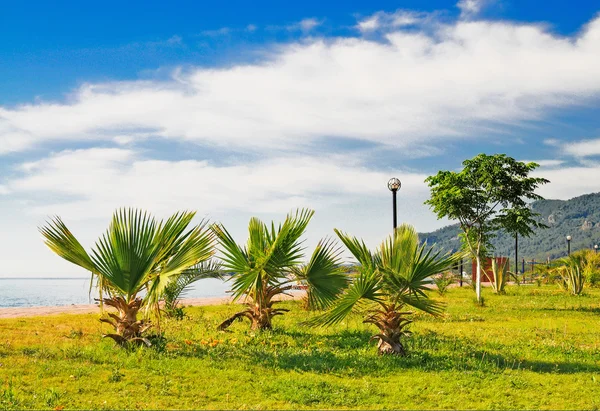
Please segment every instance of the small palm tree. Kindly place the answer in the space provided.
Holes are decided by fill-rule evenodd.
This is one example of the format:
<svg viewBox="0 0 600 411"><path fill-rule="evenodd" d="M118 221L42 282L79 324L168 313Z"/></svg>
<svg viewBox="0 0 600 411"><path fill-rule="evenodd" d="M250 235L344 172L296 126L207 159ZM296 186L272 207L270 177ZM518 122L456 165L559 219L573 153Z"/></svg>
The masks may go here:
<svg viewBox="0 0 600 411"><path fill-rule="evenodd" d="M220 263L213 260L204 261L193 267L182 272L175 280L170 282L165 289L163 295L163 299L164 303L163 310L167 316L179 319L183 319L185 316L183 309L180 305L181 299L194 283L200 280L210 278L219 279L223 279L221 265Z"/></svg>
<svg viewBox="0 0 600 411"><path fill-rule="evenodd" d="M586 276L585 273L588 263L583 253L575 253L559 260L561 265L553 270L561 277L557 282L559 286L573 295L580 295L583 290Z"/></svg>
<svg viewBox="0 0 600 411"><path fill-rule="evenodd" d="M491 257L491 264L492 278L489 278L488 274L484 270L483 274L489 281L493 290L497 294L505 294L505 288L507 284L509 278L508 269L508 259L503 260L499 264L495 257Z"/></svg>
<svg viewBox="0 0 600 411"><path fill-rule="evenodd" d="M204 222L188 230L195 212L178 212L165 221L158 222L146 212L132 209L120 209L115 212L107 232L99 239L89 255L59 217L52 218L45 227L39 228L47 246L58 255L92 273L92 287L94 280L99 291L101 304L115 308L118 314L110 313L100 321L111 324L116 333L104 335L123 345L132 342L150 344L142 335L151 325L147 319L150 309L154 308L159 318L158 304L167 286L186 270L211 257L214 251L214 236ZM146 318L139 320L138 313L144 307Z"/></svg>
<svg viewBox="0 0 600 411"><path fill-rule="evenodd" d="M419 245L417 233L412 226L402 225L372 253L363 241L336 230L337 235L358 261L357 272L348 287L331 306L328 311L312 320L308 324L332 325L341 321L354 310L366 308L368 312L363 322L375 325L380 332L372 337L378 341L378 354L393 354L406 355L406 350L401 339L411 333L406 328L412 321L406 307L412 307L433 315L440 315L444 305L428 298L426 291L431 277L451 268L459 259L461 255L441 255L425 245Z"/></svg>
<svg viewBox="0 0 600 411"><path fill-rule="evenodd" d="M224 321L218 328L224 331L234 320L246 318L250 321L252 329L272 329L272 317L283 314L289 310L275 307L277 297L290 291L300 284L305 286L310 304L315 307L325 307L332 302L347 283L347 278L341 266L339 257L340 251L332 241L320 241L307 264L301 264L305 253L300 240L314 212L304 209L288 215L285 221L276 228L273 222L270 227L256 218L251 219L249 225L249 238L246 247L238 245L222 225L214 225L213 229L220 243L224 268L232 275L232 291L235 302L243 298L247 308Z"/></svg>

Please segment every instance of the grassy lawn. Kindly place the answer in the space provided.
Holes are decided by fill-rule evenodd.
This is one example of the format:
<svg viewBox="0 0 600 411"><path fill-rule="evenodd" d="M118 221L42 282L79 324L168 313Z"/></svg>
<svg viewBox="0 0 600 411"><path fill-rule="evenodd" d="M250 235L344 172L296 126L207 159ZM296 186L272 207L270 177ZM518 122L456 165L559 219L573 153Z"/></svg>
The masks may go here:
<svg viewBox="0 0 600 411"><path fill-rule="evenodd" d="M97 315L74 315L0 320L0 408L72 409L253 408L257 409L314 408L332 408L487 409L491 408L550 409L600 409L600 290L586 290L585 296L571 297L551 286L513 286L504 297L485 290L486 307L476 307L471 289L452 289L443 299L447 304L446 316L438 319L419 314L411 329L415 333L407 345L411 353L407 358L377 357L375 345L368 341L375 329L362 324L358 315L338 326L325 329L308 329L298 324L308 315L296 302L284 303L293 312L275 319L275 331L262 333L249 332L247 323L235 323L227 333L216 332L216 325L237 309L236 305L186 308L189 320L164 322L167 342L148 349L129 351L117 348L111 340L100 340L102 326Z"/></svg>

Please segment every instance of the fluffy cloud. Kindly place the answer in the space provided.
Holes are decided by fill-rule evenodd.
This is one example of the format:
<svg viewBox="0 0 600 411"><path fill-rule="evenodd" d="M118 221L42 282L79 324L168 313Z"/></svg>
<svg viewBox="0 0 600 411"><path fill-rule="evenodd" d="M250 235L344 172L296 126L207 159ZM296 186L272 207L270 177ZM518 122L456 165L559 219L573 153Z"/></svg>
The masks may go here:
<svg viewBox="0 0 600 411"><path fill-rule="evenodd" d="M600 155L600 139L592 139L590 140L586 140L569 143L564 144L562 148L565 153L578 157L587 157L596 156Z"/></svg>
<svg viewBox="0 0 600 411"><path fill-rule="evenodd" d="M461 0L457 3L457 7L461 10L461 18L467 18L472 17L476 15L481 12L481 11L488 2L484 0Z"/></svg>
<svg viewBox="0 0 600 411"><path fill-rule="evenodd" d="M545 185L540 188L539 193L546 198L566 200L584 194L596 192L600 192L600 186L598 183L598 177L600 174L600 164L593 166L575 166L541 170L536 172L535 175L550 179L550 184Z"/></svg>
<svg viewBox="0 0 600 411"><path fill-rule="evenodd" d="M540 160L521 160L519 161L528 162L534 162L538 164L542 168L550 168L557 167L562 165L566 162L565 161L556 159L544 159Z"/></svg>
<svg viewBox="0 0 600 411"><path fill-rule="evenodd" d="M311 31L322 24L322 21L319 20L315 18L307 18L302 20L296 25L291 26L292 29L295 29L297 26L301 30L305 32Z"/></svg>
<svg viewBox="0 0 600 411"><path fill-rule="evenodd" d="M388 30L388 31L417 24L425 19L427 15L423 13L415 12L407 10L397 10L396 12L390 13L381 11L374 14L363 19L358 22L356 28L363 33L367 33L379 30Z"/></svg>
<svg viewBox="0 0 600 411"><path fill-rule="evenodd" d="M0 152L22 151L50 141L136 141L149 138L174 139L243 150L252 149L299 150L330 136L345 137L405 148L421 146L425 137L430 144L453 139L490 134L489 126L543 118L547 109L570 106L598 96L600 89L600 22L600 18L591 22L577 37L567 38L552 34L540 26L504 22L458 21L452 24L438 24L433 31L395 31L386 34L384 42L358 38L318 39L283 46L272 50L262 63L213 69L199 68L182 73L177 70L169 81L136 81L83 85L64 102L38 102L11 108L0 108Z"/></svg>
<svg viewBox="0 0 600 411"><path fill-rule="evenodd" d="M385 185L390 174L366 169L349 158L292 157L266 160L251 164L216 166L204 161L161 161L142 158L132 150L95 148L60 152L42 160L22 164L19 168L21 175L7 182L6 190L16 197L34 195L41 200L30 204L29 209L37 214L43 215L60 213L76 219L83 219L110 215L115 208L125 206L146 208L160 214L166 214L180 208L196 209L203 213L210 214L232 211L243 211L255 213L284 213L294 208L303 206L319 208L338 203L351 203L360 197L388 195ZM427 192L423 174L402 172L402 179L409 190L403 190L403 197L408 201L422 202ZM54 201L49 202L45 196L53 197Z"/></svg>

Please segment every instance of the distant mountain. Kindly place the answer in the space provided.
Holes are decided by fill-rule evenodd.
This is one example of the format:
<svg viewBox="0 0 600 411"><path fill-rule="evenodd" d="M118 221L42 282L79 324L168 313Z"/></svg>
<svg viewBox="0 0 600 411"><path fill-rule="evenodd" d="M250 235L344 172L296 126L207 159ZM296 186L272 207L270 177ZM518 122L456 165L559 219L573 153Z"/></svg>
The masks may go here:
<svg viewBox="0 0 600 411"><path fill-rule="evenodd" d="M553 259L567 255L567 248L566 235L572 235L571 247L572 251L584 248L591 248L595 244L600 244L600 193L594 193L573 198L569 200L542 200L532 203L533 210L540 214L540 219L550 228L537 230L530 238L519 238L519 261L523 256L528 260L533 258L539 261L544 261L549 257ZM458 235L460 231L458 225L451 225L430 233L418 234L421 240L438 246L446 250L457 251L460 247L460 241ZM515 241L514 237L503 232L499 232L493 242L495 247L494 254L501 256L507 256L513 261Z"/></svg>

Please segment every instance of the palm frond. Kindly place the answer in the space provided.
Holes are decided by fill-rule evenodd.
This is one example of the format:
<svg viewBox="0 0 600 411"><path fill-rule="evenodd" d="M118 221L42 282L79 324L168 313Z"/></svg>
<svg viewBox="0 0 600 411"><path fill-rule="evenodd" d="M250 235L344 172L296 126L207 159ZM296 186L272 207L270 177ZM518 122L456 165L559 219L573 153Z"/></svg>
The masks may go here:
<svg viewBox="0 0 600 411"><path fill-rule="evenodd" d="M341 253L341 249L331 240L319 241L308 263L292 271L296 280L303 282L308 286L307 295L309 307L316 309L324 309L330 305L349 283L349 278L342 266L340 257Z"/></svg>
<svg viewBox="0 0 600 411"><path fill-rule="evenodd" d="M373 271L362 271L338 298L328 311L306 322L307 325L322 325L326 326L335 324L340 322L345 318L356 308L366 302L381 302L385 296L380 292L381 288L380 275L377 269Z"/></svg>
<svg viewBox="0 0 600 411"><path fill-rule="evenodd" d="M383 281L390 294L400 296L408 294L416 298L426 298L425 292L431 282L431 277L449 269L462 257L462 253L452 255L448 254L440 256L440 252L436 252L425 244L419 246L416 230L410 225L402 225L397 229L392 238L382 244L381 249L382 258L381 271L384 275Z"/></svg>
<svg viewBox="0 0 600 411"><path fill-rule="evenodd" d="M175 308L179 300L185 296L185 294L194 283L200 280L210 278L219 279L223 279L222 265L219 261L212 260L203 261L193 267L186 269L177 276L175 280L169 283L164 290L163 294L163 298L165 302L165 308L170 309Z"/></svg>
<svg viewBox="0 0 600 411"><path fill-rule="evenodd" d="M378 258L371 252L363 241L344 233L337 229L334 229L334 231L347 248L352 254L356 259L361 266L368 271L373 270L376 266Z"/></svg>
<svg viewBox="0 0 600 411"><path fill-rule="evenodd" d="M193 228L188 231L188 227L196 212L178 212L169 218L166 223L159 226L155 238L155 244L159 244L160 250L155 261L155 269L148 284L148 291L144 299L148 306L154 305L156 309L168 286L173 282L184 272L194 266L209 259L214 253L215 234L207 226L207 222L203 220Z"/></svg>
<svg viewBox="0 0 600 411"><path fill-rule="evenodd" d="M224 268L233 273L245 272L251 268L251 264L249 259L249 255L246 249L240 247L222 224L214 224L210 227L216 236L219 243L221 245L220 250Z"/></svg>
<svg viewBox="0 0 600 411"><path fill-rule="evenodd" d="M108 230L96 243L95 247L92 251L92 259L100 275L106 279L116 288L130 299L138 293L149 279L149 275L153 271L156 259L160 252L160 247L155 242L155 238L157 225L154 219L147 213L140 210L128 209L121 209L116 211Z"/></svg>
<svg viewBox="0 0 600 411"><path fill-rule="evenodd" d="M419 295L411 294L400 294L398 300L398 301L422 311L435 316L438 316L444 312L445 306L443 303L431 299L426 296L424 297Z"/></svg>
<svg viewBox="0 0 600 411"><path fill-rule="evenodd" d="M92 260L83 247L66 226L60 217L56 216L49 221L44 227L38 229L45 239L45 244L55 253L66 260L87 270L94 274L97 270Z"/></svg>
<svg viewBox="0 0 600 411"><path fill-rule="evenodd" d="M314 214L313 210L306 209L296 210L295 214L288 214L284 222L276 233L276 236L273 238L274 231L272 229L270 249L265 262L265 271L270 272L279 272L290 268L298 264L302 260L304 250L300 238L304 233L309 222Z"/></svg>

